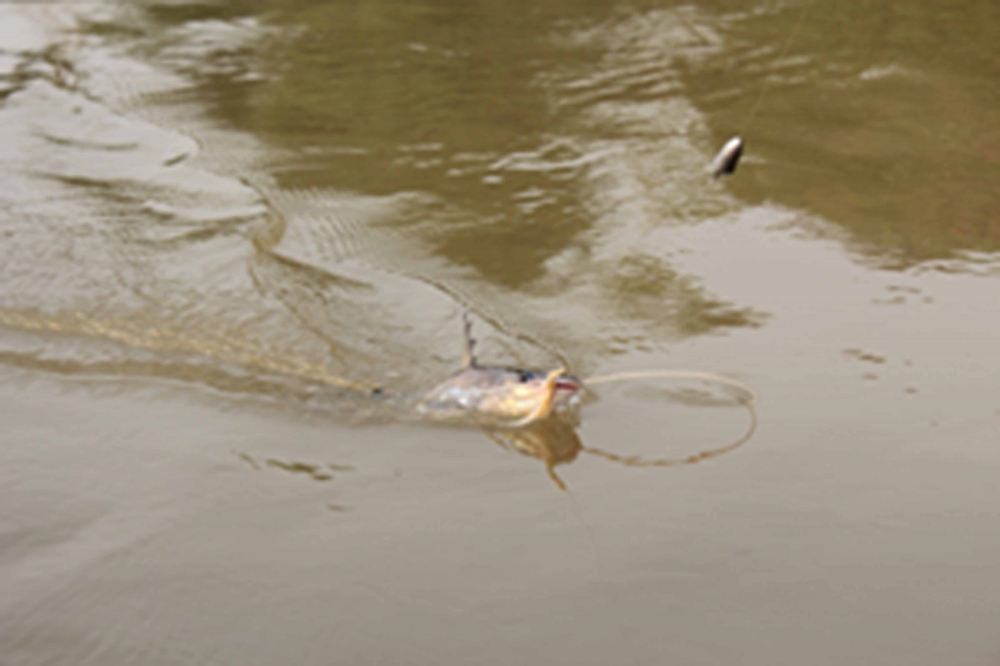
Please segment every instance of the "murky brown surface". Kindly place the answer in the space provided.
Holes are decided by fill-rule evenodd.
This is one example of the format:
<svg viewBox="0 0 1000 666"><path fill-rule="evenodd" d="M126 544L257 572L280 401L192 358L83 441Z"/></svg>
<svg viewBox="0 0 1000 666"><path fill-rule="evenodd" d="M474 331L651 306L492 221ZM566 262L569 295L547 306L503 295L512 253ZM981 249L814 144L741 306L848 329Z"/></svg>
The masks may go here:
<svg viewBox="0 0 1000 666"><path fill-rule="evenodd" d="M1000 658L1000 359L996 331L1000 322L1000 14L993 0L906 3L590 2L357 2L103 2L0 5L0 664L654 664L996 664ZM608 384L581 410L579 427L556 423L495 442L482 431L414 423L410 400L461 364L461 311L472 311L483 360L590 376L659 367L716 371L750 384L760 394L758 430L745 446L694 465L638 469L611 455L681 459L733 443L748 425L741 407L688 392L697 382ZM748 143L735 177L715 183L705 171L715 151L736 132ZM561 491L546 474L546 459L570 491Z"/></svg>

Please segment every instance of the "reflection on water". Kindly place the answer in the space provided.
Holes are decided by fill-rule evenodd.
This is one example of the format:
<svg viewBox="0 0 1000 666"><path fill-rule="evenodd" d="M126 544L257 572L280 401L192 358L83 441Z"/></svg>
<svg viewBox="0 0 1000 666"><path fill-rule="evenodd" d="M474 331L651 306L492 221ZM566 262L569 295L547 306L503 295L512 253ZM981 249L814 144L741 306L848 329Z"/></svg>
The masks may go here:
<svg viewBox="0 0 1000 666"><path fill-rule="evenodd" d="M350 388L390 385L404 392L426 388L452 368L453 350L441 332L459 309L475 310L494 328L483 344L497 357L528 368L568 364L579 372L608 354L667 339L760 325L765 313L726 302L671 265L669 247L637 252L630 237L669 220L726 208L723 191L692 180L689 160L703 160L688 132L702 133L694 108L669 94L678 79L674 56L654 44L665 33L680 53L703 53L705 31L677 27L702 19L665 10L645 22L590 7L476 10L432 2L402 13L378 5L299 4L227 6L151 2L119 11L81 10L91 38L46 47L49 61L68 72L75 61L95 70L86 81L101 97L86 95L62 76L31 75L24 57L3 110L4 178L10 183L8 235L3 251L6 326L96 338L92 344L119 343L113 355L94 366L88 349L47 340L48 366L113 373L148 368L156 375L181 376L220 388L236 364L249 376L262 372ZM179 353L204 357L177 372L146 357ZM226 121L225 131L192 110L195 101ZM617 320L633 320L646 330L639 340L621 331ZM555 302L564 310L555 323L543 304ZM600 88L620 92L590 98Z"/></svg>
<svg viewBox="0 0 1000 666"><path fill-rule="evenodd" d="M954 66L920 61L929 9L884 9L865 15L867 30L854 30L858 10L807 3L742 14L724 2L678 7L667 1L639 10L582 1L471 8L437 0L401 8L374 0L355 4L298 2L174 3L151 1L125 7L114 3L63 15L60 25L77 25L73 40L42 32L3 54L2 158L5 184L1 322L8 332L1 354L9 365L75 374L160 377L309 404L330 401L348 422L397 419L410 403L367 400L375 387L413 397L455 368L456 346L444 332L461 309L476 310L491 327L483 342L490 356L526 368L570 366L579 374L611 357L655 350L667 341L763 326L769 313L716 296L680 265L688 250L663 231L734 212L741 205L704 172L717 138L710 126L738 129L752 98L752 159L730 186L747 199L771 198L833 218L884 257L914 261L962 250L992 251L992 188L975 184L993 176L990 64L968 48L949 51ZM949 102L915 109L905 89L957 85L946 73L968 68L984 86L936 96ZM916 141L915 131L954 112L970 124L935 141ZM513 448L543 452L539 434L525 434ZM973 18L991 15L987 2L969 2ZM940 192L959 183L969 191L956 199ZM958 214L936 211L945 200ZM893 183L913 189L902 197Z"/></svg>
<svg viewBox="0 0 1000 666"><path fill-rule="evenodd" d="M753 437L757 427L757 416L753 403L744 403L751 420L748 430L739 438L731 443L675 458L656 458L606 450L602 448L585 446L577 430L580 424L580 410L566 410L517 428L483 428L485 435L505 449L539 459L545 466L548 476L559 489L566 491L568 487L555 471L556 466L571 463L583 452L628 467L671 467L692 465L730 453L741 447ZM237 456L257 471L265 467L307 476L315 481L326 482L334 479L334 473L348 472L356 469L351 465L315 463L298 460L289 461L271 457L259 459L240 451ZM698 402L716 405L727 403L698 392ZM671 393L668 399L675 399L677 394ZM684 401L690 402L690 396Z"/></svg>
<svg viewBox="0 0 1000 666"><path fill-rule="evenodd" d="M524 367L569 366L580 374L612 357L661 350L669 341L760 327L768 322L767 310L714 294L683 266L688 249L670 232L740 210L728 187L750 201L766 198L820 213L853 233L845 239L887 260L916 261L974 249L988 266L994 249L995 103L994 63L958 41L991 36L992 4L970 0L965 17L937 8L865 10L808 3L739 13L726 1L678 7L667 1L639 9L579 1L476 8L436 0L401 8L373 0L356 4L297 2L150 2L68 9L56 26L77 26L70 40L52 26L3 51L0 149L4 182L0 320L9 334L1 352L9 364L70 373L167 377L233 391L302 397L328 386L367 396L375 386L411 394L432 385L455 367L456 347L445 332L461 309L477 311L492 327L483 344L494 358ZM709 181L704 167L719 141L713 126L737 131L751 109L756 111L747 133L752 155L739 177L722 185ZM938 13L954 28L946 60L923 61L928 25ZM926 126L946 129L932 140L920 140ZM938 103L916 105L929 89Z"/></svg>
<svg viewBox="0 0 1000 666"><path fill-rule="evenodd" d="M848 228L860 249L880 263L901 268L927 259L951 257L957 251L1000 251L1000 193L994 184L1000 173L1000 62L980 46L1000 39L1000 11L993 0L970 0L959 5L943 0L917 3L800 2L728 21L727 35L735 45L723 58L693 63L684 75L687 91L721 133L746 132L754 163L730 183L735 193L749 201L776 200L817 213ZM763 86L767 92L752 120L748 117Z"/></svg>
<svg viewBox="0 0 1000 666"><path fill-rule="evenodd" d="M592 287L606 293L609 305L634 293L617 279L631 270L627 257L605 230L593 228L595 217L614 218L632 214L639 199L661 205L646 211L651 223L725 207L681 158L703 159L684 134L696 129L696 112L667 94L677 85L676 54L664 51L659 41L667 33L678 53L705 52L705 32L677 28L677 12L654 12L652 23L581 3L558 7L526 6L524 13L484 8L475 11L434 1L402 13L373 2L362 6L283 3L276 23L286 38L271 38L242 19L236 22L255 49L227 49L228 36L208 54L189 46L205 41L200 35L221 28L216 21L168 21L168 37L149 38L153 57L203 81L200 92L228 100L217 112L230 124L250 130L290 152L268 167L280 189L272 201L294 220L292 233L309 233L309 245L338 244L381 262L387 258L420 274L443 269L429 258L446 258L450 276L489 302L497 300L496 290L483 295L484 283L548 294L576 291L589 302ZM722 303L690 283L631 309L654 319L652 326L686 335L755 322L760 314ZM421 193L376 221L342 224L352 216L332 212L344 192L363 193L373 201L400 202L402 193ZM585 96L602 88L642 93L641 103L608 105L618 96ZM218 75L216 61L238 58L258 76ZM296 212L305 196L313 199L312 209L325 208L318 226L314 214ZM615 33L594 30L594 21L615 24ZM623 159L637 162L623 171L616 163ZM477 271L472 282L460 267ZM649 95L657 90L668 96L660 101ZM676 320L670 310L683 310L687 315ZM637 172L660 173L653 181ZM689 200L677 210L678 194Z"/></svg>
<svg viewBox="0 0 1000 666"><path fill-rule="evenodd" d="M566 484L556 475L555 466L572 462L582 449L582 444L572 424L558 418L551 418L530 425L522 429L506 431L502 430L486 431L488 436L502 446L539 459L545 464L550 479L562 490L566 490Z"/></svg>
<svg viewBox="0 0 1000 666"><path fill-rule="evenodd" d="M515 430L494 429L485 431L488 436L503 447L540 460L545 464L549 478L562 490L567 490L566 484L556 473L555 466L573 462L582 451L629 467L669 467L691 465L727 454L739 448L751 439L757 427L757 415L752 403L745 403L751 418L749 429L738 439L727 445L716 447L678 458L652 458L609 451L601 448L585 446L576 431L578 420L558 415Z"/></svg>
<svg viewBox="0 0 1000 666"><path fill-rule="evenodd" d="M102 0L84 3L0 3L0 648L11 663L509 663L512 653L528 662L635 663L985 663L996 651L997 358L996 327L998 123L997 4L991 0L926 3L532 0L502 3L275 0ZM576 377L635 376L650 368L698 368L743 378L764 396L747 432L732 400L639 384L605 391L581 413L487 434L412 423L414 399L462 366L458 321L465 310L482 319L481 356L502 367L567 368ZM734 133L747 139L746 155L733 179L711 180L710 157ZM755 445L709 465L690 465L739 448L752 433ZM676 473L644 474L633 468L687 465Z"/></svg>

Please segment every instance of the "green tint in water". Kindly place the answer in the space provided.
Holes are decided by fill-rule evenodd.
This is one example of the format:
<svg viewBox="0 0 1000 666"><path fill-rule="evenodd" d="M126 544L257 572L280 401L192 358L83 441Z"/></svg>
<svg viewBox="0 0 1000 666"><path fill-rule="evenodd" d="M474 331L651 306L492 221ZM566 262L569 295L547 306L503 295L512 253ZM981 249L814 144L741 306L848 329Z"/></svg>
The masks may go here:
<svg viewBox="0 0 1000 666"><path fill-rule="evenodd" d="M598 362L602 356L655 348L664 340L762 324L767 314L757 305L732 304L679 267L688 252L673 229L741 210L730 190L751 201L769 200L812 211L845 229L875 256L905 263L996 247L997 99L995 63L974 46L991 37L993 5L971 1L965 11L810 3L743 13L741 3L650 3L631 7L585 2L514 3L260 2L220 3L145 2L94 27L194 84L155 99L159 103L205 104L231 135L204 143L224 164L239 131L261 143L255 163L223 166L259 185L272 214L251 205L255 191L221 178L212 183L225 197L200 192L210 178L182 167L193 146L148 128L139 134L156 187L133 176L138 158L82 137L100 124L80 125L67 94L37 94L67 107L51 129L12 132L32 151L64 144L100 152L100 159L52 157L54 179L92 205L102 231L87 238L91 262L52 262L53 279L87 295L40 301L43 311L73 310L98 320L90 300L127 312L152 299L152 328L192 326L192 311L204 322L241 318L254 323L233 328L271 348L333 365L359 381L381 385L394 378L414 389L452 368L434 341L456 304L481 310L509 336L495 357L534 367ZM720 186L705 175L707 160L730 131L746 135L749 156L737 176ZM10 252L13 304L38 303L39 276L14 266L30 253ZM518 347L538 337L546 353L518 359ZM937 23L947 28L941 53L926 47ZM412 332L416 318L437 322L418 344ZM268 240L248 227L270 216ZM49 249L67 238L58 236L36 244ZM38 126L29 107L18 122ZM200 201L226 201L221 212Z"/></svg>
<svg viewBox="0 0 1000 666"><path fill-rule="evenodd" d="M996 257L955 258L958 276L920 269L923 259L995 247L996 13L991 3L656 2L225 2L112 0L102 3L0 3L0 655L16 664L83 664L578 663L982 665L996 660L1000 589L996 566L1000 409L996 344ZM639 470L731 452L746 414L681 384L597 385L601 399L584 405L579 424L552 420L490 435L504 448L542 459L561 493L532 464L497 449L477 432L399 423L418 396L460 367L459 313L467 308L480 314L483 362L545 370L563 366L584 379L656 368L698 368L738 378L760 392L760 428L750 445L698 467ZM711 181L707 162L737 131L747 138L747 158L732 179ZM917 270L879 270L870 258L920 264ZM74 30L76 11L88 14L90 29Z"/></svg>
<svg viewBox="0 0 1000 666"><path fill-rule="evenodd" d="M586 15L597 3L580 3L566 15L561 3L541 4L351 2L347 3L263 2L242 5L283 30L275 37L256 44L254 53L266 81L248 85L209 76L205 92L221 101L217 108L229 121L298 153L292 164L281 165L277 183L286 188L331 187L379 196L412 190L435 194L443 203L438 226L428 240L448 259L473 266L496 281L517 286L540 276L542 261L559 252L589 221L571 192L579 168L572 164L499 175L494 163L511 152L536 151L553 128L553 109L538 79L559 55L547 36L555 18Z"/></svg>
<svg viewBox="0 0 1000 666"><path fill-rule="evenodd" d="M292 29L283 38L264 41L256 53L270 79L243 96L243 108L232 107L233 87L225 87L229 119L285 145L335 153L311 157L281 174L282 185L328 186L381 194L405 190L433 191L478 221L438 233L439 251L509 285L539 277L541 263L571 242L592 223L577 195L581 167L572 154L548 157L548 167L520 173L494 174L495 159L521 150L537 151L549 137L563 135L570 120L551 85L553 72L577 71L581 83L604 54L594 46L568 48L553 35L619 22L630 12L598 3L399 3L370 1L345 3L265 2L240 4L243 10ZM719 142L729 133L746 134L752 166L732 182L736 192L752 200L770 199L805 208L836 221L901 262L946 256L954 250L1000 248L996 179L1000 171L1000 63L984 45L1000 41L1000 9L990 0L953 4L942 2L888 5L869 2L799 3L753 14L730 13L743 3L698 3L721 18L715 27L730 46L716 57L688 58L681 50L685 91L708 115ZM609 78L598 100L648 95L649 85L617 88ZM515 239L519 250L499 253Z"/></svg>
<svg viewBox="0 0 1000 666"><path fill-rule="evenodd" d="M699 133L696 110L672 102L678 84L674 56L700 48L703 37L674 12L656 9L648 28L631 12L597 3L518 3L511 5L444 3L263 3L220 8L219 18L230 20L234 11L257 16L268 28L248 46L196 53L178 61L171 37L153 40L153 55L202 81L200 94L228 124L249 131L288 152L269 166L281 192L272 200L291 219L305 192L350 192L378 198L418 195L374 224L356 225L338 239L363 245L376 233L389 234L373 242L376 263L400 264L386 249L401 233L411 255L413 246L456 267L474 268L473 293L485 285L547 294L598 291L611 310L649 323L650 331L684 336L760 322L761 314L714 299L692 276L677 275L665 258L643 258L639 277L631 253L598 248L610 232L595 228L595 219L610 225L638 205L650 227L690 219L727 208L702 182L686 132ZM614 107L636 101L664 106L657 127L647 127L646 110L634 119ZM317 248L330 232L293 219L289 229ZM189 18L159 11L159 18L183 43ZM632 287L653 275L669 278L652 293ZM693 187L678 206L674 174ZM638 156L641 162L621 170L616 161L621 154ZM656 31L661 26L675 33L662 45ZM295 242L286 237L276 251L289 253ZM325 256L323 270L339 270ZM610 237L629 235L612 227Z"/></svg>
<svg viewBox="0 0 1000 666"><path fill-rule="evenodd" d="M810 211L842 225L867 246L865 252L894 264L908 265L921 260L948 257L961 250L994 251L1000 249L1000 73L1000 61L989 44L1000 43L1000 5L990 0L959 2L933 1L915 3L843 2L806 2L732 21L725 33L734 46L724 57L691 65L685 80L694 101L707 112L720 140L728 133L744 133L751 158L731 185L735 193L751 201L773 200Z"/></svg>

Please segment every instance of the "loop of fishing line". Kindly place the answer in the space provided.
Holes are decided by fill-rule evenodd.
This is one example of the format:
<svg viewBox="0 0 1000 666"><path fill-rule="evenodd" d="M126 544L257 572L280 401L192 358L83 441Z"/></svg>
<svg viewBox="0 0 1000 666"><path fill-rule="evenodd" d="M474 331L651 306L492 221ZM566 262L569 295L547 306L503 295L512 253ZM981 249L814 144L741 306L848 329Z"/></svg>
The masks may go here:
<svg viewBox="0 0 1000 666"><path fill-rule="evenodd" d="M722 384L736 388L746 393L746 400L744 404L754 404L757 399L756 393L747 385L734 379L713 373L688 370L647 370L618 373L593 377L582 380L585 386L650 379L697 379Z"/></svg>
<svg viewBox="0 0 1000 666"><path fill-rule="evenodd" d="M758 417L754 406L757 400L757 395L750 387L743 383L727 377L707 372L683 370L648 370L618 373L593 377L583 380L584 386L588 387L601 384L627 382L651 379L696 379L712 382L739 389L745 394L740 402L748 409L751 422L746 432L733 443L680 458L669 459L663 458L649 459L636 455L623 455L596 448L583 446L581 450L614 462L633 467L664 467L690 465L731 452L749 441L755 433L758 423Z"/></svg>

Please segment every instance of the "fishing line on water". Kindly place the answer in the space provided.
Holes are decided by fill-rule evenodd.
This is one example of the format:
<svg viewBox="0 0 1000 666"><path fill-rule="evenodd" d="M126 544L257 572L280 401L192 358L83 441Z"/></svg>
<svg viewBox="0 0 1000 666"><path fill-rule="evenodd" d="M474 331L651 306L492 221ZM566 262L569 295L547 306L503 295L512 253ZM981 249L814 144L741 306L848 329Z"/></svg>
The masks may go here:
<svg viewBox="0 0 1000 666"><path fill-rule="evenodd" d="M733 379L713 373L684 370L649 370L625 372L598 376L583 380L585 387L609 383L619 383L651 379L697 379L720 384L738 389L744 394L740 401L748 410L750 417L750 425L744 434L734 442L725 446L707 450L688 456L670 459L664 458L650 459L635 455L623 455L596 448L583 446L582 451L631 467L665 467L690 465L723 455L740 447L752 438L758 425L758 418L755 407L757 395L748 385Z"/></svg>
<svg viewBox="0 0 1000 666"><path fill-rule="evenodd" d="M745 404L754 404L757 399L756 393L747 385L734 379L713 373L688 370L646 370L644 371L632 371L592 377L582 380L586 386L649 379L697 379L722 384L736 388L747 394Z"/></svg>

